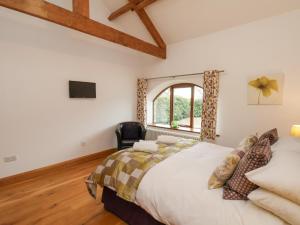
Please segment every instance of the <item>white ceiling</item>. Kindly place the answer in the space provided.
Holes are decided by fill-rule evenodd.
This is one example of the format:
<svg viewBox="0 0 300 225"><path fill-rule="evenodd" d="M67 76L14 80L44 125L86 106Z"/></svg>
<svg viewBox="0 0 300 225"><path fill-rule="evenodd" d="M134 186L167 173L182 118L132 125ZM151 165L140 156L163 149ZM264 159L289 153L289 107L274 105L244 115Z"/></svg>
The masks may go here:
<svg viewBox="0 0 300 225"><path fill-rule="evenodd" d="M236 26L244 24L257 20L281 14L285 12L300 8L300 0L160 0L147 7L146 10L167 44L169 44L204 35ZM124 31L148 41L153 41L134 12L128 12L112 22L121 27ZM101 0L111 13L112 12L127 3L127 0Z"/></svg>

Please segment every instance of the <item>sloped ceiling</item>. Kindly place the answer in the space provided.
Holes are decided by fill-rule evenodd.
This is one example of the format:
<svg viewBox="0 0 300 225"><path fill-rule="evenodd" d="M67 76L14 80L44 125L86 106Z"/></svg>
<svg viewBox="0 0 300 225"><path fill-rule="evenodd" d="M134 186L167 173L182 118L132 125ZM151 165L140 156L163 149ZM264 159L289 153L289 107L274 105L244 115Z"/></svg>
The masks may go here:
<svg viewBox="0 0 300 225"><path fill-rule="evenodd" d="M171 44L211 33L265 18L277 15L300 8L300 0L159 0L146 8L146 10L167 44ZM113 21L125 31L131 34L150 42L154 43L141 22L134 12L129 12ZM128 2L127 0L101 0L111 13Z"/></svg>

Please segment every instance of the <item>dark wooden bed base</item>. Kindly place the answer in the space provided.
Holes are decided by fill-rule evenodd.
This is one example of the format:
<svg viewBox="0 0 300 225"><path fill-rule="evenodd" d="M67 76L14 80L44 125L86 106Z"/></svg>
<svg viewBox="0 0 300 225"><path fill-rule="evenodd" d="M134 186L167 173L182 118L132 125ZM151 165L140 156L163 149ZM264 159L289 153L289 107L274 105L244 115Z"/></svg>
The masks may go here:
<svg viewBox="0 0 300 225"><path fill-rule="evenodd" d="M130 225L164 225L153 218L153 217L140 207L133 203L124 200L118 197L115 192L110 189L104 186L103 190L102 199L103 204L104 202L104 207L106 210L111 212Z"/></svg>

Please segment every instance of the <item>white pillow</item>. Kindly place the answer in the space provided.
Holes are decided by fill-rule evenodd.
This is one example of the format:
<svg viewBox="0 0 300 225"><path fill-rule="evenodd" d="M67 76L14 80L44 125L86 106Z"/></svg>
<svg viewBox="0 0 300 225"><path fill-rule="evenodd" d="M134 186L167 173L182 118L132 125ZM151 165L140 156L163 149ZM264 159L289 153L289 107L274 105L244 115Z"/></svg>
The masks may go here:
<svg viewBox="0 0 300 225"><path fill-rule="evenodd" d="M296 151L300 152L300 140L299 138L287 137L282 137L284 138L279 138L279 140L274 144L271 147L272 152L281 151Z"/></svg>
<svg viewBox="0 0 300 225"><path fill-rule="evenodd" d="M141 140L143 141L135 142L132 149L135 151L141 151L151 153L157 152L159 150L158 147L158 146L155 141L147 141Z"/></svg>
<svg viewBox="0 0 300 225"><path fill-rule="evenodd" d="M284 220L289 223L293 225L300 225L300 206L271 192L261 189L257 189L249 194L248 197L254 204L270 212Z"/></svg>
<svg viewBox="0 0 300 225"><path fill-rule="evenodd" d="M262 188L277 194L296 203L300 205L300 152L292 151L279 151L274 153L272 158L268 165L249 172L245 176L252 182Z"/></svg>

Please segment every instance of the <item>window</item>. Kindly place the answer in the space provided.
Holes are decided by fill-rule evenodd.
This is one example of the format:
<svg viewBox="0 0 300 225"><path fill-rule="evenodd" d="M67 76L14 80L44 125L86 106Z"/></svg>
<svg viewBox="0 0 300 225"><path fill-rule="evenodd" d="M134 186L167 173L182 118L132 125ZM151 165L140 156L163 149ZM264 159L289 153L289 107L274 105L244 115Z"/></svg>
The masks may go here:
<svg viewBox="0 0 300 225"><path fill-rule="evenodd" d="M170 88L169 88L165 90L157 97L156 98L154 102L154 123L157 124L170 124L170 102L171 104L170 97Z"/></svg>
<svg viewBox="0 0 300 225"><path fill-rule="evenodd" d="M197 85L191 84L177 84L163 90L153 101L153 124L156 125L169 126L181 128L190 128L194 130L200 130L201 126L202 103L203 99L203 89Z"/></svg>

